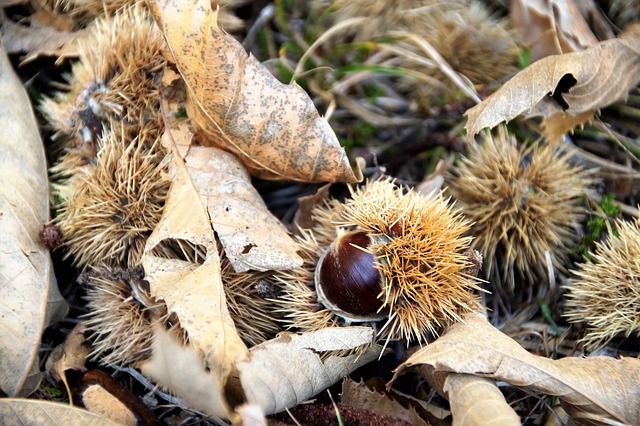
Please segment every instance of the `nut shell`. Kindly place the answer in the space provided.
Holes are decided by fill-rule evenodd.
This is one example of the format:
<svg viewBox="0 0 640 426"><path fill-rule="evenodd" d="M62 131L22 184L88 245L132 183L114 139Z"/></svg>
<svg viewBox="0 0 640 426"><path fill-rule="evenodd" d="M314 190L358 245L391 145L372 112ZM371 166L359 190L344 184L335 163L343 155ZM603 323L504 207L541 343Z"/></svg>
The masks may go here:
<svg viewBox="0 0 640 426"><path fill-rule="evenodd" d="M315 273L315 281L318 300L336 314L349 321L354 322L377 321L385 318L388 313L380 311L384 304L380 297L382 292L382 277L380 272L376 267L375 256L366 249L371 243L370 237L364 232L360 231L351 231L344 233L337 238L320 257Z"/></svg>

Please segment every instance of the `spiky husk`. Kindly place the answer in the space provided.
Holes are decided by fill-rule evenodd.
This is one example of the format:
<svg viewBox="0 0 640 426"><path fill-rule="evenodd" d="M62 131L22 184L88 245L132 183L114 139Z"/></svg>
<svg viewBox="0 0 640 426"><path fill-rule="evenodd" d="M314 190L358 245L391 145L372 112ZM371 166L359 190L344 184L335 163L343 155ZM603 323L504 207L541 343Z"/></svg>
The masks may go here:
<svg viewBox="0 0 640 426"><path fill-rule="evenodd" d="M144 0L48 0L52 5L53 9L60 13L70 17L79 26L85 26L95 19L105 16L110 16L119 13L123 9L132 6L145 4ZM219 6L218 24L227 31L233 31L241 29L244 25L243 21L233 14L230 10L245 3L245 0L211 0L211 6L214 11Z"/></svg>
<svg viewBox="0 0 640 426"><path fill-rule="evenodd" d="M139 264L146 240L160 219L170 184L164 150L160 147L159 140L148 139L143 132L130 143L110 131L99 139L100 150L97 155L95 168L92 172L75 176L74 190L59 210L57 220L64 234L68 257L73 257L74 264L82 267L101 264L117 267L133 267Z"/></svg>
<svg viewBox="0 0 640 426"><path fill-rule="evenodd" d="M467 218L474 223L469 233L475 237L472 247L480 251L484 258L484 274L497 288L512 291L517 284L530 284L547 276L547 263L545 253L549 252L554 269L565 271L570 250L578 243L579 225L584 216L584 208L581 204L581 197L589 193L589 185L593 182L589 171L571 164L569 155L552 146L536 144L529 146L518 146L517 139L502 126L495 136L486 133L480 142L471 146L467 155L463 157L448 179L449 191L458 202Z"/></svg>
<svg viewBox="0 0 640 426"><path fill-rule="evenodd" d="M223 253L220 257L222 279L227 299L227 304L237 330L242 340L249 346L257 345L274 337L282 328L277 316L273 311L273 304L270 300L278 296L279 291L278 287L269 282L269 272L253 272L237 273L226 256Z"/></svg>
<svg viewBox="0 0 640 426"><path fill-rule="evenodd" d="M342 205L335 202L315 210L314 215L317 225L297 238L304 261L303 268L277 274L285 294L279 299L290 325L305 330L345 324L342 320L318 302L313 277L316 265L321 254L342 230L358 229L367 232L375 242L367 249L374 255L377 267L385 278L379 298L385 302L380 311L388 313L388 318L378 337L388 340L404 339L421 343L431 334L436 334L441 327L461 319L462 314L479 308L473 289L480 289L478 281L466 272L471 265L466 251L472 239L464 234L470 226L439 193L426 198L411 191L405 193L391 182L379 180L354 191L351 198Z"/></svg>
<svg viewBox="0 0 640 426"><path fill-rule="evenodd" d="M392 37L398 32L414 34L431 44L455 71L467 77L475 84L491 83L517 71L518 67L519 49L508 29L506 21L493 17L484 4L474 0L459 0L448 2L433 0L406 0L394 2L374 1L349 1L335 0L334 21L340 22L353 17L367 17L364 22L353 26L355 40L364 41L378 40L384 37ZM411 41L398 40L395 43L407 50L409 54L400 56L402 66L422 73L430 77L434 84L416 85L402 79L399 86L403 92L409 90L415 97L416 93L429 104L451 94L456 88L436 65L430 64L432 60L421 48Z"/></svg>
<svg viewBox="0 0 640 426"><path fill-rule="evenodd" d="M638 219L631 222L618 219L615 224L616 235L609 234L605 242L598 242L591 261L581 264L577 270L573 271L575 275L566 295L565 315L571 323L586 323L588 327L582 341L588 349L595 350L605 345L615 337L621 334L628 338L633 334L640 337L640 223Z"/></svg>
<svg viewBox="0 0 640 426"><path fill-rule="evenodd" d="M152 350L153 330L152 325L159 321L185 341L187 336L180 327L170 321L164 303L154 301L148 294L148 285L142 278L143 272L139 269L123 270L102 268L83 274L79 280L86 286L89 312L83 319L91 336L92 348L90 357L106 365L132 366L150 357Z"/></svg>
<svg viewBox="0 0 640 426"><path fill-rule="evenodd" d="M78 42L79 61L73 64L66 91L56 94L54 98L46 98L41 105L41 109L56 133L55 137L68 142L64 148L79 148L94 142L108 124L119 134L123 131L131 140L141 127L150 128L154 126L159 129L163 125L159 110L159 76L166 62L162 54L165 44L164 38L153 20L141 5L119 10L114 17L108 16L96 21L89 35Z"/></svg>

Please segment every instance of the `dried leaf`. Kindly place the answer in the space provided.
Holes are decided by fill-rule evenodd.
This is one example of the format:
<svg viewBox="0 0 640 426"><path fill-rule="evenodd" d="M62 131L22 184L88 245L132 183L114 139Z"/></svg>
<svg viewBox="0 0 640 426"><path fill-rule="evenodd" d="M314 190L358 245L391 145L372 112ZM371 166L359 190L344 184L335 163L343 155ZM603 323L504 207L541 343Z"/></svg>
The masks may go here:
<svg viewBox="0 0 640 426"><path fill-rule="evenodd" d="M377 358L382 350L379 346L370 344L374 339L374 331L369 327L344 327L342 328L327 328L318 331L298 334L284 333L277 338L251 348L249 361L240 361L237 366L240 383L248 401L259 405L267 415L282 411L295 406L317 394L361 366Z"/></svg>
<svg viewBox="0 0 640 426"><path fill-rule="evenodd" d="M302 260L296 251L297 246L280 221L270 213L259 194L252 185L249 174L235 156L219 149L207 147L192 147L185 158L186 166L194 185L206 207L217 235L225 249L225 253L237 273L252 270L262 270L291 269L302 266Z"/></svg>
<svg viewBox="0 0 640 426"><path fill-rule="evenodd" d="M358 383L346 377L342 384L341 403L354 408L361 409L388 416L401 420L413 425L428 425L429 423L422 419L413 406L407 408L397 401L384 394L371 389L362 382Z"/></svg>
<svg viewBox="0 0 640 426"><path fill-rule="evenodd" d="M52 27L31 26L21 25L5 19L2 25L1 30L3 40L6 45L5 47L8 53L18 53L25 52L28 54L22 59L22 64L32 61L41 56L48 56L57 57L59 62L64 59L78 56L78 51L77 40L88 33L86 29L75 31L76 32L58 30Z"/></svg>
<svg viewBox="0 0 640 426"><path fill-rule="evenodd" d="M220 265L215 237L208 214L183 162L174 155L173 168L173 181L162 218L147 242L142 261L145 271L145 278L150 282L150 293L154 298L165 301L168 311L177 315L181 325L186 330L190 343L198 353L203 355L202 366L209 372L217 387L208 390L209 394L222 395L222 388L235 362L247 356L247 350L237 333L232 319L229 314L221 279ZM167 256L162 247L178 246L187 242L203 253L204 259L186 257L178 258ZM228 417L228 410L223 401L222 406L208 407L206 413ZM160 381L164 386L190 386L190 383L168 383ZM156 362L167 362L164 357ZM170 363L168 368L177 368ZM154 342L154 356L157 349ZM179 397L185 397L175 391Z"/></svg>
<svg viewBox="0 0 640 426"><path fill-rule="evenodd" d="M46 365L46 370L54 380L63 382L71 400L72 394L65 375L66 370L86 371L85 365L86 359L89 353L89 345L86 341L84 334L85 330L85 325L81 322L76 325L66 337L64 342L55 348L47 360Z"/></svg>
<svg viewBox="0 0 640 426"><path fill-rule="evenodd" d="M327 184L319 188L314 194L301 197L298 200L298 209L297 209L293 219L293 232L298 234L300 229L310 229L316 224L312 217L312 213L315 208L323 204L330 196L329 190L332 184Z"/></svg>
<svg viewBox="0 0 640 426"><path fill-rule="evenodd" d="M25 395L36 389L40 380L37 353L42 333L45 327L66 315L67 306L58 289L48 251L39 242L39 233L42 227L49 219L49 206L48 179L44 149L29 99L20 81L14 73L0 43L0 153L0 250L0 336L0 387L8 396Z"/></svg>
<svg viewBox="0 0 640 426"><path fill-rule="evenodd" d="M573 0L516 0L511 2L509 15L513 26L519 34L521 41L530 48L532 62L551 55L581 51L597 43L598 40L589 27Z"/></svg>
<svg viewBox="0 0 640 426"><path fill-rule="evenodd" d="M2 419L3 424L14 425L18 424L23 425L80 426L117 426L118 424L108 419L78 408L72 407L66 404L55 403L41 400L9 399L0 399L0 419Z"/></svg>
<svg viewBox="0 0 640 426"><path fill-rule="evenodd" d="M515 341L491 326L481 314L465 316L465 322L453 325L446 334L417 352L401 366L396 374L413 365L426 365L438 371L476 375L502 381L537 392L558 396L566 410L576 421L588 419L595 424L609 424L613 422L640 424L640 360L633 358L616 359L607 357L549 359L530 354Z"/></svg>
<svg viewBox="0 0 640 426"><path fill-rule="evenodd" d="M553 114L565 112L574 116L590 111L595 111L627 96L629 90L640 83L640 25L634 27L619 38L602 42L584 51L552 56L542 59L520 72L485 100L467 111L468 121L465 127L471 140L483 128L488 127L492 128L504 121L508 121L519 115L551 117Z"/></svg>
<svg viewBox="0 0 640 426"><path fill-rule="evenodd" d="M212 12L209 0L200 0L186 3L178 0L155 0L149 2L152 13L164 34L188 89L188 98L193 104L191 117L200 129L208 134L217 145L236 154L252 173L262 178L282 178L306 181L342 181L353 182L361 180L361 174L354 175L346 155L327 121L320 117L310 98L297 84L282 84L252 56L247 55L242 45L219 28L216 21L217 13Z"/></svg>
<svg viewBox="0 0 640 426"><path fill-rule="evenodd" d="M206 414L220 418L228 418L230 414L228 405L223 393L224 378L214 372L206 370L203 352L190 344L186 345L160 325L155 325L154 330L154 337L152 357L136 366L145 375L182 400L189 408L196 409Z"/></svg>

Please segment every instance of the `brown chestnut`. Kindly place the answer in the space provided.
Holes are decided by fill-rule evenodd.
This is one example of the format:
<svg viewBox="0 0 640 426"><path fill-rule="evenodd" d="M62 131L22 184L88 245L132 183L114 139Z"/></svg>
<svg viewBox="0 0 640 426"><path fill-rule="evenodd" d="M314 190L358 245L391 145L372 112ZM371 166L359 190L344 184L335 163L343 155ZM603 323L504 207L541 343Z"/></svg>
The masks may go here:
<svg viewBox="0 0 640 426"><path fill-rule="evenodd" d="M315 283L318 300L337 315L351 322L377 321L386 318L387 313L380 311L384 303L379 297L382 291L382 273L376 268L374 255L366 250L372 241L366 232L358 231L347 231L338 236L321 256L315 270Z"/></svg>

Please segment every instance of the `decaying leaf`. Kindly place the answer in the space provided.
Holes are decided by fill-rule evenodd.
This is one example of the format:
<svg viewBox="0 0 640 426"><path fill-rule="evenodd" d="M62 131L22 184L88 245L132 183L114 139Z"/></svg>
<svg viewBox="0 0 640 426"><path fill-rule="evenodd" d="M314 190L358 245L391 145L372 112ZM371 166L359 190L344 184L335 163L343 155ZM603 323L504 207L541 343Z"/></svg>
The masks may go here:
<svg viewBox="0 0 640 426"><path fill-rule="evenodd" d="M206 207L214 229L224 248L226 255L237 273L252 269L259 270L293 269L302 265L302 260L296 251L297 246L280 221L271 214L259 194L252 185L249 175L244 167L233 154L212 147L192 147L185 158L186 166L193 184L200 195L202 202Z"/></svg>
<svg viewBox="0 0 640 426"><path fill-rule="evenodd" d="M465 317L465 322L453 325L445 335L417 352L400 368L396 374L413 365L424 365L438 371L467 374L490 378L545 394L558 396L566 411L581 425L589 421L593 424L611 424L615 422L626 424L640 424L640 360L635 358L614 359L609 357L569 358L554 360L531 354L512 339L491 326L481 314L473 314Z"/></svg>
<svg viewBox="0 0 640 426"><path fill-rule="evenodd" d="M63 382L71 400L72 394L65 373L68 370L86 371L85 365L86 359L89 353L89 345L84 337L85 327L84 323L79 322L66 337L64 342L55 348L47 360L46 365L46 369L54 380Z"/></svg>
<svg viewBox="0 0 640 426"><path fill-rule="evenodd" d="M282 84L235 40L217 26L217 13L212 12L209 0L200 0L186 3L178 0L155 0L149 2L153 16L163 32L186 84L191 107L190 116L200 130L207 134L216 145L235 153L253 174L265 178L282 178L306 181L342 181L353 182L361 180L359 170L354 174L344 151L326 120L320 117L309 96L296 84Z"/></svg>
<svg viewBox="0 0 640 426"><path fill-rule="evenodd" d="M87 30L69 31L59 30L55 28L47 26L29 26L17 24L6 19L2 24L1 31L3 40L6 44L6 50L10 53L20 53L27 52L22 61L23 64L34 60L41 56L48 56L57 57L59 62L64 59L78 56L78 51L77 40L87 34Z"/></svg>
<svg viewBox="0 0 640 426"><path fill-rule="evenodd" d="M531 60L533 62L550 55L581 51L597 43L598 40L591 30L573 0L516 0L511 2L509 14L513 26L519 34L522 41L530 48Z"/></svg>
<svg viewBox="0 0 640 426"><path fill-rule="evenodd" d="M0 418L3 424L10 425L41 425L64 426L117 426L120 424L82 409L72 407L66 404L56 403L41 400L9 399L0 399Z"/></svg>
<svg viewBox="0 0 640 426"><path fill-rule="evenodd" d="M151 296L166 303L168 311L177 315L181 326L186 330L190 343L203 358L201 364L206 369L216 385L208 390L208 394L221 395L225 381L235 362L246 357L247 349L238 335L228 309L221 279L220 264L215 237L207 211L182 161L174 156L173 167L173 182L162 218L147 242L142 260L146 278L149 282ZM209 414L228 417L228 408L223 404L216 407L206 407ZM164 386L176 385L191 386L189 382L182 383L161 381L151 375ZM176 250L176 257L168 257L166 248L174 246ZM183 250L187 245L197 253L188 256ZM165 363L167 355L163 355L154 363ZM179 365L170 362L166 368L175 370ZM156 357L157 340L154 344L154 357ZM179 374L174 371L167 371L168 375ZM205 408L193 405L201 410ZM177 392L178 396L185 398Z"/></svg>
<svg viewBox="0 0 640 426"><path fill-rule="evenodd" d="M276 338L250 349L250 359L237 364L239 379L237 386L241 386L248 401L259 405L267 415L282 411L295 406L317 394L361 366L377 358L381 350L380 346L371 344L374 340L374 330L369 327L337 327L299 334L285 333Z"/></svg>
<svg viewBox="0 0 640 426"><path fill-rule="evenodd" d="M49 219L49 204L48 181L44 149L28 96L22 84L13 71L0 43L0 153L0 241L0 336L0 388L9 396L24 395L33 391L39 385L38 349L42 332L45 327L63 317L67 311L67 305L58 290L48 250L39 243L39 231Z"/></svg>
<svg viewBox="0 0 640 426"><path fill-rule="evenodd" d="M485 100L467 111L468 122L465 127L471 140L482 129L488 127L492 128L504 121L508 121L523 113L528 117L539 116L546 118L558 113L565 113L575 116L604 107L626 97L630 89L636 86L640 81L640 24L632 27L618 38L601 42L583 51L547 57L536 62L516 75Z"/></svg>
<svg viewBox="0 0 640 426"><path fill-rule="evenodd" d="M342 383L341 404L365 410L395 418L406 422L413 425L422 425L427 426L429 423L422 419L414 407L407 408L397 401L384 394L371 389L362 382L358 383L346 377Z"/></svg>

